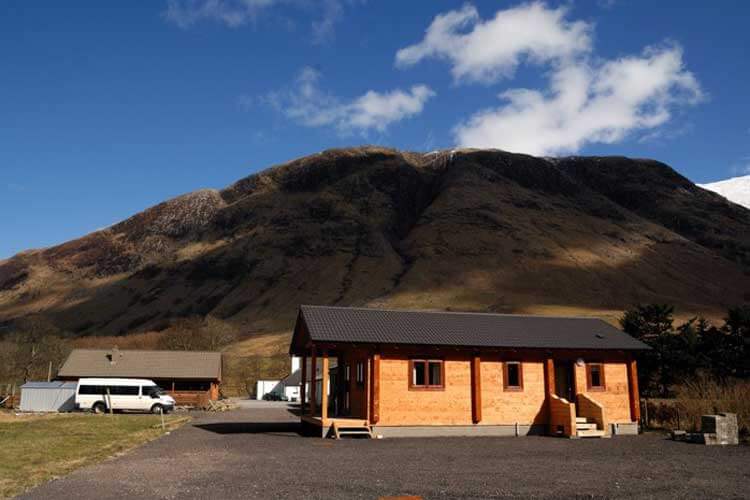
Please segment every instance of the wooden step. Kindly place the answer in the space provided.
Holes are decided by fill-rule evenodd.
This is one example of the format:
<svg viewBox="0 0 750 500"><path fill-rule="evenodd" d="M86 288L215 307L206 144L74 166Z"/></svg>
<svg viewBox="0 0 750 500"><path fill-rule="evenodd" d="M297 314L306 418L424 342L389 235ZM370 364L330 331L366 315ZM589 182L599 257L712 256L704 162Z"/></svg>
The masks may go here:
<svg viewBox="0 0 750 500"><path fill-rule="evenodd" d="M578 431L585 430L597 430L597 424L593 423L576 423L576 428Z"/></svg>
<svg viewBox="0 0 750 500"><path fill-rule="evenodd" d="M588 423L588 418L586 417L576 417L576 423Z"/></svg>
<svg viewBox="0 0 750 500"><path fill-rule="evenodd" d="M605 437L605 431L601 430L581 430L577 432L577 437L584 438L600 438Z"/></svg>
<svg viewBox="0 0 750 500"><path fill-rule="evenodd" d="M365 436L371 439L373 438L371 427L366 425L342 424L334 421L332 425L333 435L333 439L339 439L346 436Z"/></svg>

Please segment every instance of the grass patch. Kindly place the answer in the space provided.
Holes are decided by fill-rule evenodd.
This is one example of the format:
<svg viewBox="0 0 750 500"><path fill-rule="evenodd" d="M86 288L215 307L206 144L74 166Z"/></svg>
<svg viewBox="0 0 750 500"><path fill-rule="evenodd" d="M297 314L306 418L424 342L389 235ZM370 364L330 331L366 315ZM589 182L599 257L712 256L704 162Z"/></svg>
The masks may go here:
<svg viewBox="0 0 750 500"><path fill-rule="evenodd" d="M75 469L125 451L163 435L160 423L160 417L148 415L99 415L81 414L34 416L13 416L6 414L0 418L0 498L12 497L33 486L70 472ZM167 430L175 429L188 421L189 417L166 416Z"/></svg>

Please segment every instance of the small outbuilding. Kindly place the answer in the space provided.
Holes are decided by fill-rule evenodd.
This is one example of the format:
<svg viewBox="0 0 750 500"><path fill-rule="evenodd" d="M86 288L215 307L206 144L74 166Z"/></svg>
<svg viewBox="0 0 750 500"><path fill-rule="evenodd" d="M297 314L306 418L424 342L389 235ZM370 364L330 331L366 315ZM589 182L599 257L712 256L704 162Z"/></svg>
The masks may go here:
<svg viewBox="0 0 750 500"><path fill-rule="evenodd" d="M77 382L69 382L55 381L53 382L28 382L21 386L21 391L20 410L26 412L65 412L72 411L74 407Z"/></svg>
<svg viewBox="0 0 750 500"><path fill-rule="evenodd" d="M300 388L302 380L300 365L300 358L292 355L291 360L291 373L281 380L272 380L262 379L257 381L256 386L256 400L262 400L266 394L273 394L280 397L285 395L287 400L294 402L298 401L300 396Z"/></svg>
<svg viewBox="0 0 750 500"><path fill-rule="evenodd" d="M284 388L284 393L288 400L294 402L298 401L300 396L300 389L302 381L301 378L301 371L302 370L298 369L294 371L284 379L281 382Z"/></svg>
<svg viewBox="0 0 750 500"><path fill-rule="evenodd" d="M256 400L263 400L266 395L270 394L274 394L280 397L283 393L283 387L280 380L260 379L256 381Z"/></svg>
<svg viewBox="0 0 750 500"><path fill-rule="evenodd" d="M81 378L135 378L152 380L174 397L178 405L196 406L204 404L209 400L218 400L222 374L222 358L220 352L198 351L121 350L116 347L112 349L74 349L58 373L58 379L69 381L76 381Z"/></svg>

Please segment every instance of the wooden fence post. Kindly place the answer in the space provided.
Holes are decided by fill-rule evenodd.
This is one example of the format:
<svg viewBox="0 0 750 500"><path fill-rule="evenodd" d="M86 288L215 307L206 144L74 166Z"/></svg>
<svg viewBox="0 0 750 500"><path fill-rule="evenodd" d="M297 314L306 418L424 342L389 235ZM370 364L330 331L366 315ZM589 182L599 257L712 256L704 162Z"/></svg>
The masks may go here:
<svg viewBox="0 0 750 500"><path fill-rule="evenodd" d="M110 389L111 388L107 387L106 392L108 402L109 410L110 415L113 415L113 411L111 397Z"/></svg>

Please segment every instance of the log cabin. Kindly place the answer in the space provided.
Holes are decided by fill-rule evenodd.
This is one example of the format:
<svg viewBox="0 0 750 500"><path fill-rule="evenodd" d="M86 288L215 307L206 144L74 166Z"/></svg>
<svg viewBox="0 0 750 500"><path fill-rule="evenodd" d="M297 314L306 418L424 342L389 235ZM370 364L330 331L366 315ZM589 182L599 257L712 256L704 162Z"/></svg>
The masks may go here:
<svg viewBox="0 0 750 500"><path fill-rule="evenodd" d="M220 352L198 351L126 350L114 349L73 349L58 373L56 379L76 381L80 378L92 377L97 378L131 378L150 379L174 397L178 406L205 406L208 400L218 400L222 373L222 360Z"/></svg>
<svg viewBox="0 0 750 500"><path fill-rule="evenodd" d="M301 305L290 344L290 355L302 356L301 421L305 432L326 437L340 428L357 428L386 437L410 436L507 435L546 434L569 437L608 437L614 434L637 434L640 408L635 354L650 347L597 318L395 310ZM315 373L323 375L322 383L315 384Z"/></svg>

